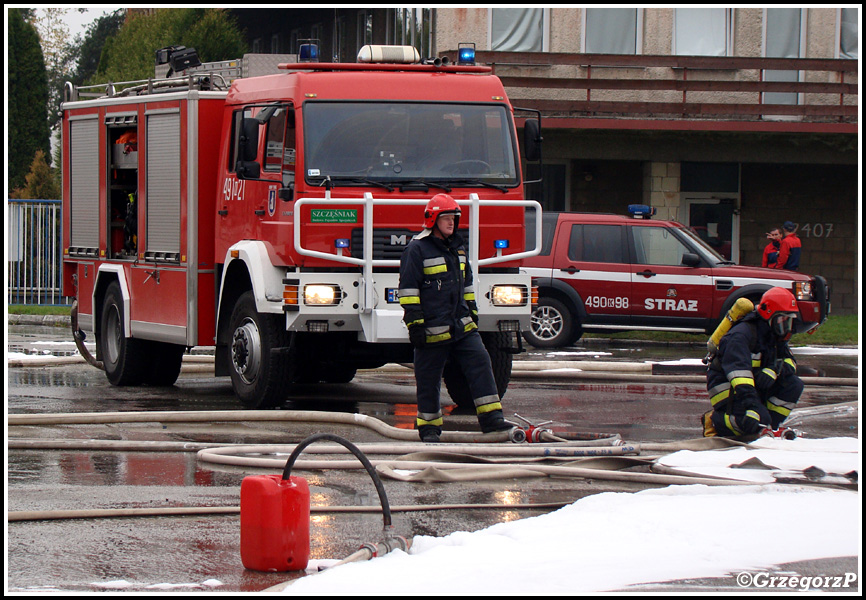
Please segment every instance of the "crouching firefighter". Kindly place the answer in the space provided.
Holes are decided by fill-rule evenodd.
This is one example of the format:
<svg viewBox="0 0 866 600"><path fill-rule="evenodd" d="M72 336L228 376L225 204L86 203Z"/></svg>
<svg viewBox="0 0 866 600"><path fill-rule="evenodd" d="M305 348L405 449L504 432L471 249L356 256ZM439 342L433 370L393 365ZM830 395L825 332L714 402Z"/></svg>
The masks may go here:
<svg viewBox="0 0 866 600"><path fill-rule="evenodd" d="M461 211L456 201L448 194L437 194L428 203L424 211L423 231L414 237L402 254L400 264L399 297L414 352L414 368L416 383L417 411L416 427L423 442L439 442L443 421L440 403L440 387L445 363L450 360L462 370L473 399L480 427L483 433L509 430L514 426L504 419L489 356L477 329L478 318L473 285L473 277L462 238L457 231Z"/></svg>
<svg viewBox="0 0 866 600"><path fill-rule="evenodd" d="M797 403L803 390L803 383L796 373L796 364L788 344L796 320L799 316L796 300L791 292L783 288L775 287L764 293L754 310L735 323L719 342L717 352L709 363L706 383L713 410L703 415L704 436L718 435L728 437L756 436L795 437L794 431L781 426Z"/></svg>

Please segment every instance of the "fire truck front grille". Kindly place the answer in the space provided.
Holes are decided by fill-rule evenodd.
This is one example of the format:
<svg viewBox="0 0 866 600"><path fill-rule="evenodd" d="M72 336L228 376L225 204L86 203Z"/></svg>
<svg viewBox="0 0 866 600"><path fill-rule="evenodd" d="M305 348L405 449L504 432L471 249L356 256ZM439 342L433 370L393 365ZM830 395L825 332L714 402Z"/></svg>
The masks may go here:
<svg viewBox="0 0 866 600"><path fill-rule="evenodd" d="M373 235L373 258L377 260L399 260L403 251L417 231L411 231L407 229L399 229L375 228ZM351 256L357 258L363 258L363 228L356 228L352 230L351 243Z"/></svg>
<svg viewBox="0 0 866 600"><path fill-rule="evenodd" d="M399 260L404 249L419 231L400 228L375 228L373 235L373 260ZM363 258L363 228L354 228L351 234L351 256L355 258ZM468 235L468 230L461 229L460 233L468 247L469 240Z"/></svg>

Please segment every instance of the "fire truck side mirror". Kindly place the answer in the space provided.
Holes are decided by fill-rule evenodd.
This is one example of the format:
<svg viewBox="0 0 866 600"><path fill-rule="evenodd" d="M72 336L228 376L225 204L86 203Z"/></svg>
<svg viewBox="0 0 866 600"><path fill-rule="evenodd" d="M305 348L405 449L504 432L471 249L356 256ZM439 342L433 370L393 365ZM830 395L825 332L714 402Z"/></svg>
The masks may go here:
<svg viewBox="0 0 866 600"><path fill-rule="evenodd" d="M255 161L258 153L259 127L260 123L256 118L244 118L242 124L238 152L239 161Z"/></svg>
<svg viewBox="0 0 866 600"><path fill-rule="evenodd" d="M241 131L238 142L237 154L238 158L235 171L239 179L256 179L260 177L260 165L256 160L258 153L259 129L260 122L254 118L244 118L241 125Z"/></svg>
<svg viewBox="0 0 866 600"><path fill-rule="evenodd" d="M540 121L536 119L526 119L524 126L524 156L525 160L532 162L541 160L541 146L542 138L540 134Z"/></svg>
<svg viewBox="0 0 866 600"><path fill-rule="evenodd" d="M236 167L236 173L239 179L258 179L260 176L260 165L254 161L238 161Z"/></svg>

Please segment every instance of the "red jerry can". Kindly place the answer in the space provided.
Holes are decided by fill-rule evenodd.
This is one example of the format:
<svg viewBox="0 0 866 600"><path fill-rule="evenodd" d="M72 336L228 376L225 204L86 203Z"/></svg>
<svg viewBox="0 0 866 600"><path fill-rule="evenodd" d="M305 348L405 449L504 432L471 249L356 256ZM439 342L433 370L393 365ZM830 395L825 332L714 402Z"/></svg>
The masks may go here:
<svg viewBox="0 0 866 600"><path fill-rule="evenodd" d="M240 511L241 557L244 567L253 570L279 572L301 570L307 568L310 552L310 494L308 485L305 479L295 476L284 479L279 475L246 476L242 482L240 496Z"/></svg>

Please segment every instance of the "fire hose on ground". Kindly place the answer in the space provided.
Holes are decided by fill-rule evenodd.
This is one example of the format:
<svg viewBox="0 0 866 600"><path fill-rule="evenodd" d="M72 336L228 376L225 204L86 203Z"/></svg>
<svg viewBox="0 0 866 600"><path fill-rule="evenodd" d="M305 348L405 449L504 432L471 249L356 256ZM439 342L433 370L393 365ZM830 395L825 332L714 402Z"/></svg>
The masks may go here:
<svg viewBox="0 0 866 600"><path fill-rule="evenodd" d="M54 519L219 514L241 514L241 555L244 566L258 570L299 570L305 568L309 554L309 490L305 481L302 486L295 485L298 478L291 476L291 469L358 469L358 461L373 479L382 505L384 541L374 544L368 543L336 564L370 559L398 549L408 551L410 542L392 532L391 509L378 474L415 469L437 469L448 473L479 468L493 477L526 476L574 477L655 485L695 484L716 485L750 485L746 482L718 478L586 468L564 465L533 464L513 461L640 453L640 446L623 443L618 435L570 434L589 439L569 441L551 435L557 442L544 442L545 430L518 416L527 426L526 432L535 444L502 444L509 436L450 431L450 439L459 439L465 443L418 444L415 432L392 427L372 417L354 414L307 411L217 411L212 413L183 412L83 413L47 415L8 415L8 424L12 426L164 422L279 421L345 424L367 427L384 436L405 440L410 437L414 443L368 444L368 451L390 454L411 449L462 456L467 452L483 456L507 457L505 464L470 456L467 462L444 463L440 460L410 460L419 457L411 455L396 459L370 461L358 447L338 436L325 433L316 434L293 446L259 446L237 445L198 449L198 459L203 462L269 468L283 465L282 459L262 457L291 451L281 476L263 475L246 477L242 483L240 510L233 507L166 507L162 509L130 509L86 511L19 511L6 514L9 521ZM297 460L303 450L315 441L335 441L356 456L357 461L328 460L324 461ZM183 442L133 442L120 440L118 447L131 450L172 451L193 451L200 445ZM113 440L60 440L66 448L82 443L92 442L110 450ZM20 440L18 447L50 448L51 440ZM400 507L399 510L430 510L446 508L441 506ZM346 512L362 509L377 513L376 507L344 507ZM509 511L529 506L487 506ZM300 509L284 507L287 501L304 505ZM268 512L277 511L283 518L266 519ZM479 437L486 442L495 436L500 443L477 443ZM286 518L295 520L299 525L286 528ZM334 454L334 447L321 448L321 453ZM673 450L662 444L656 444L654 450ZM531 508L559 508L562 503ZM341 507L327 507L320 511L335 511Z"/></svg>
<svg viewBox="0 0 866 600"><path fill-rule="evenodd" d="M434 446L417 444L417 432L392 427L373 417L356 414L310 411L219 411L203 412L181 411L155 411L151 412L89 413L72 413L48 415L8 415L8 426L160 422L279 421L340 424L368 427L382 436L411 441L416 445L382 445L370 448L369 452L392 453L418 449L487 455L551 457L608 456L641 453L641 445L623 444L618 435L594 440L580 440L542 444L501 444L509 438L506 433L480 434L469 432L447 432L442 438L462 441L469 446L442 444ZM284 446L226 446L202 449L199 445L186 442L141 442L117 441L120 447L131 450L170 451L174 450L199 451L199 459L206 462L239 466L272 468L283 463L281 459L261 457L279 451L292 452L295 448ZM520 469L535 476L563 476L636 482L663 485L706 482L710 485L731 482L726 480L663 475L652 473L631 473L554 465L529 465L512 462L497 464L486 462L481 465L488 472ZM391 460L375 461L386 468L400 470L438 468L443 472L480 466L478 462L452 463L424 460ZM359 468L356 461L301 461L298 469ZM107 449L116 442L99 440L67 440L57 445L67 449L91 445L95 448ZM49 440L20 440L19 447L46 448L53 444ZM652 446L644 445L646 450L668 452L679 448L657 444ZM700 440L701 445L711 442L717 444L718 440ZM240 453L255 454L259 456L235 456ZM500 442L488 446L482 442ZM585 437L597 437L597 433Z"/></svg>
<svg viewBox="0 0 866 600"><path fill-rule="evenodd" d="M705 383L705 375L674 375L654 374L652 362L615 362L577 361L565 360L563 361L515 361L512 370L513 376L526 379L552 379L621 380L626 377L632 382ZM78 326L78 302L76 298L71 308L70 321L74 341L81 357L70 357L66 360L75 362L81 359L100 370L104 370L103 362L96 359L84 344L85 334ZM803 383L812 386L859 386L859 379L855 378L801 376ZM406 370L407 366L389 364L377 370ZM209 362L213 361L213 356L197 356L193 358ZM184 359L187 363L194 357L190 356ZM13 362L11 366L27 366ZM50 364L57 364L56 360Z"/></svg>
<svg viewBox="0 0 866 600"><path fill-rule="evenodd" d="M416 431L391 426L378 419L361 414L317 411L275 411L232 410L228 411L155 411L93 413L25 414L8 415L7 420L8 425L59 425L157 422L168 423L218 422L223 421L233 422L246 421L322 423L363 426L387 438L404 441L418 441L418 435ZM441 436L442 442L461 442L466 443L520 441L511 439L511 433L507 431L483 434L478 432L456 432L446 431ZM557 439L549 440L577 446L584 445L603 445L620 439L618 434L608 434L603 438L598 439L596 434L586 434L590 439L575 439L571 440ZM570 436L580 438L579 433Z"/></svg>

